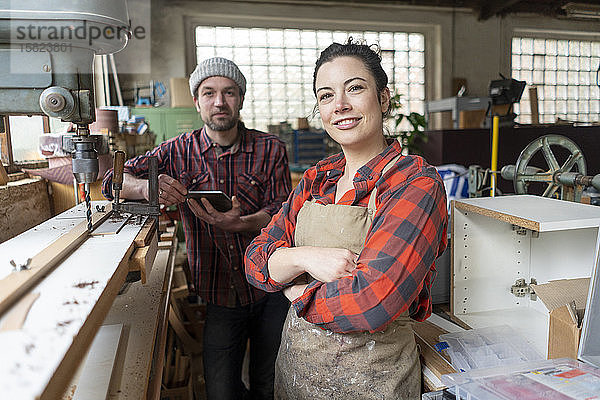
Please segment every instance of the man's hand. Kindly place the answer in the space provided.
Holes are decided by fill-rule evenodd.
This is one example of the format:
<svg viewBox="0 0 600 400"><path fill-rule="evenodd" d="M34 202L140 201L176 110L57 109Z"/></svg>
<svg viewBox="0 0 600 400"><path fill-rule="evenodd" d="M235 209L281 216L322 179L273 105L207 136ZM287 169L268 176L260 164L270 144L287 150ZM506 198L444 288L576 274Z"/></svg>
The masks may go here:
<svg viewBox="0 0 600 400"><path fill-rule="evenodd" d="M187 192L187 188L175 179L165 174L160 174L158 177L159 199L159 203L168 206L185 202ZM148 199L147 188L144 198Z"/></svg>
<svg viewBox="0 0 600 400"><path fill-rule="evenodd" d="M191 210L196 216L207 223L215 226L223 230L233 232L241 232L246 230L246 223L243 216L241 216L241 211L239 202L235 195L232 198L232 209L226 212L220 212L215 209L206 198L201 198L202 206L196 199L189 199L187 200Z"/></svg>
<svg viewBox="0 0 600 400"><path fill-rule="evenodd" d="M293 301L302 295L308 284L297 284L299 285L295 285L285 288L283 291L284 295L291 301Z"/></svg>

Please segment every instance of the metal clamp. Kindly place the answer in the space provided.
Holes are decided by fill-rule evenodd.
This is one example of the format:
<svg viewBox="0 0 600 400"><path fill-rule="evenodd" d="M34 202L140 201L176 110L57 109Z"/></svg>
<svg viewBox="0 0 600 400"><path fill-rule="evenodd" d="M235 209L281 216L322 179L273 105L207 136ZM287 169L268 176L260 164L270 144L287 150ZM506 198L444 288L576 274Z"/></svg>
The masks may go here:
<svg viewBox="0 0 600 400"><path fill-rule="evenodd" d="M155 156L148 156L148 191L149 199L148 203L130 202L119 202L119 193L122 188L124 159L125 157L124 152L119 151L115 152L114 172L115 170L113 185L114 198L112 208L113 214L118 215L125 213L142 216L149 216L154 218L156 222L156 229L158 229L160 212L158 180L158 158ZM141 220L139 217L136 223L141 224Z"/></svg>
<svg viewBox="0 0 600 400"><path fill-rule="evenodd" d="M515 284L511 286L511 292L514 296L519 297L525 297L529 295L532 301L537 301L537 296L534 291L531 285L536 285L538 281L534 278L531 278L530 284L527 284L525 278L520 278L515 281Z"/></svg>
<svg viewBox="0 0 600 400"><path fill-rule="evenodd" d="M517 235L520 235L525 236L527 233L527 229L523 227L516 225L512 224L511 227L512 230L516 232Z"/></svg>
<svg viewBox="0 0 600 400"><path fill-rule="evenodd" d="M517 225L511 224L511 229L518 235L522 236L526 236L528 231L532 232L531 233L531 237L534 238L538 238L539 236L539 232L534 230L530 230L526 228Z"/></svg>

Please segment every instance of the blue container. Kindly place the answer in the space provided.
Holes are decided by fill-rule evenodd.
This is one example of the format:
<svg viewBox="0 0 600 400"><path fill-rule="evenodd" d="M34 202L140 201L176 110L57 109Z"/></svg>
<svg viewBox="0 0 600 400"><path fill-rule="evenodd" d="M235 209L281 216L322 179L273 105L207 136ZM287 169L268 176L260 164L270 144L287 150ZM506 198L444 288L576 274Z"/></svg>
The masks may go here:
<svg viewBox="0 0 600 400"><path fill-rule="evenodd" d="M304 164L313 165L325 157L326 155L325 131L294 130L292 133L292 151L290 157L295 164Z"/></svg>

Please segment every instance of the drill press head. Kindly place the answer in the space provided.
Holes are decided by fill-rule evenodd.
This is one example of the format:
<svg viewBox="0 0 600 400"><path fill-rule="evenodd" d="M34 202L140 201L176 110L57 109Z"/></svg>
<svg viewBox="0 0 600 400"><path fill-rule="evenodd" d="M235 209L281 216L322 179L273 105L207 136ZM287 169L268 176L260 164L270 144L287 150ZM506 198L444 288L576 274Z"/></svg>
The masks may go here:
<svg viewBox="0 0 600 400"><path fill-rule="evenodd" d="M92 70L94 55L114 53L124 48L131 35L126 0L81 0L76 2L64 0L14 0L9 2L9 9L0 9L0 114L13 115L35 115L44 114L77 125L77 132L73 139L73 171L78 183L90 183L96 180L98 173L98 162L93 140L90 136L88 127L95 119L94 84Z"/></svg>

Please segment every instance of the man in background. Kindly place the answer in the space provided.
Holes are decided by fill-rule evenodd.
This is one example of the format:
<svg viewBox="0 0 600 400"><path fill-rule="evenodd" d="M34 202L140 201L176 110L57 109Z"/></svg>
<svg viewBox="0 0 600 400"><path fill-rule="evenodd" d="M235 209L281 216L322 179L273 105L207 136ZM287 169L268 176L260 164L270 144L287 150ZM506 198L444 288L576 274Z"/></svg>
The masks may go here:
<svg viewBox="0 0 600 400"><path fill-rule="evenodd" d="M177 204L179 209L185 233L187 253L197 293L208 304L203 339L203 361L207 398L220 400L249 398L256 399L271 399L273 395L274 364L289 303L280 293L268 294L249 285L245 277L243 259L246 246L279 209L291 190L290 174L284 143L276 136L246 128L240 119L246 88L246 79L235 63L224 58L216 57L201 62L190 76L189 83L196 108L205 124L202 129L186 133L162 143L154 149L125 163L123 188L120 196L129 199L148 199L148 156L157 156L159 161L159 202L167 206ZM190 190L219 190L232 197L232 210L218 213L205 198L199 201L185 198ZM241 380L242 365L248 340L250 344L250 393L246 391ZM112 199L112 169L104 177L103 194Z"/></svg>

